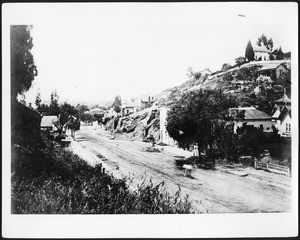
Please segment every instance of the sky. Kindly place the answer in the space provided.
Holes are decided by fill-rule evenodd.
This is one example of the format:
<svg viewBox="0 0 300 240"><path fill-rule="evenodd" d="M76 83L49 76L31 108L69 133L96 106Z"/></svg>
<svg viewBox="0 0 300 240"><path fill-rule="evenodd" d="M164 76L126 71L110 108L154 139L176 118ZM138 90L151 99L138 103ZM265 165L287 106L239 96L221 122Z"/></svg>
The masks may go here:
<svg viewBox="0 0 300 240"><path fill-rule="evenodd" d="M297 20L297 4L272 3L150 3L72 4L20 4L10 9L21 13L13 16L10 23L34 25L31 33L34 45L32 51L38 71L38 75L33 82L32 87L25 95L28 102L34 102L37 92L41 92L42 101L49 101L51 92L56 89L61 101L98 102L113 100L116 95L120 95L123 100L133 98L149 92L154 93L159 93L165 89L179 85L187 80L187 70L190 66L196 71L209 68L213 71L220 70L224 63L234 64L235 57L244 56L246 44L250 39L253 45L262 33L273 39L275 48L281 46L284 52L290 51L295 42L294 26Z"/></svg>

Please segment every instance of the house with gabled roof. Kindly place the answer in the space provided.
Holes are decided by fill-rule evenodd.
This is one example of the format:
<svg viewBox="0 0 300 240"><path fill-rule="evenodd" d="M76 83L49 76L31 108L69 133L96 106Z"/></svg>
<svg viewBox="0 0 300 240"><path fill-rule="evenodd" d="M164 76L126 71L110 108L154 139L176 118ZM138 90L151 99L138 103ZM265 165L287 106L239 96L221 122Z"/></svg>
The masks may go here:
<svg viewBox="0 0 300 240"><path fill-rule="evenodd" d="M283 110L284 106L285 107L289 110L291 109L291 99L285 94L284 93L283 97L275 101L275 105L274 106L276 109Z"/></svg>
<svg viewBox="0 0 300 240"><path fill-rule="evenodd" d="M273 124L271 116L259 110L252 106L250 107L245 107L231 108L229 109L230 113L230 114L233 118L233 125L234 123L233 130L235 134L237 132L237 128L242 127L245 122L247 125L251 125L257 128L262 128L264 132L273 132L272 128Z"/></svg>
<svg viewBox="0 0 300 240"><path fill-rule="evenodd" d="M291 110L286 107L282 108L284 109L276 109L276 110L272 116L272 119L274 123L275 128L278 130L278 135L279 133L281 137L291 137Z"/></svg>
<svg viewBox="0 0 300 240"><path fill-rule="evenodd" d="M271 77L274 80L278 79L281 76L289 71L287 67L282 63L274 63L270 62L270 63L264 65L259 69L259 73L263 75Z"/></svg>
<svg viewBox="0 0 300 240"><path fill-rule="evenodd" d="M264 45L260 46L254 45L253 47L254 55L254 59L257 61L261 60L262 61L269 61L270 59L270 55L271 51L267 49Z"/></svg>

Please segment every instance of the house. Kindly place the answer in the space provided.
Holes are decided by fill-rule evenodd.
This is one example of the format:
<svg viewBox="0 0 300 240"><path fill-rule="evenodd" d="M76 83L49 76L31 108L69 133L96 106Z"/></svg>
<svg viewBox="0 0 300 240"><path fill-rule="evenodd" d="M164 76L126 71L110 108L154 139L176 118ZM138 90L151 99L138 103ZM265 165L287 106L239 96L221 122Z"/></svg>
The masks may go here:
<svg viewBox="0 0 300 240"><path fill-rule="evenodd" d="M126 102L122 103L121 110L121 116L123 116L138 112L141 108L142 104L141 106L141 101L137 100L133 100Z"/></svg>
<svg viewBox="0 0 300 240"><path fill-rule="evenodd" d="M44 116L42 117L40 126L41 130L48 130L52 131L57 129L54 123L55 122L58 120L58 117L54 115L52 116Z"/></svg>
<svg viewBox="0 0 300 240"><path fill-rule="evenodd" d="M169 109L166 107L162 107L159 109L160 115L160 139L161 143L163 143L169 145L174 146L176 143L174 139L170 137L166 129L167 119L167 113Z"/></svg>
<svg viewBox="0 0 300 240"><path fill-rule="evenodd" d="M210 75L213 73L210 71L211 70L207 68L205 69L201 71L200 70L201 76Z"/></svg>
<svg viewBox="0 0 300 240"><path fill-rule="evenodd" d="M118 115L118 114L114 109L113 107L109 108L106 112L105 110L104 119L107 118L117 117Z"/></svg>
<svg viewBox="0 0 300 240"><path fill-rule="evenodd" d="M291 99L289 98L288 97L285 93L283 96L283 97L275 101L275 105L274 106L275 108L281 110L279 111L283 110L284 106L285 107L289 110L291 110Z"/></svg>
<svg viewBox="0 0 300 240"><path fill-rule="evenodd" d="M40 131L40 127L41 121L42 116L39 113L32 109L19 102L15 99L13 99L11 103L11 127L12 135L17 135L22 134L27 137L31 136L32 134L37 133L37 135Z"/></svg>
<svg viewBox="0 0 300 240"><path fill-rule="evenodd" d="M91 109L88 113L92 115L100 115L105 113L106 112L102 109L98 108L93 108L95 109Z"/></svg>
<svg viewBox="0 0 300 240"><path fill-rule="evenodd" d="M254 45L253 47L254 55L254 59L257 61L269 61L270 59L270 55L271 51L267 49L264 45L260 46Z"/></svg>
<svg viewBox="0 0 300 240"><path fill-rule="evenodd" d="M143 94L140 96L141 106L142 108L146 106L146 105L155 101L156 99L157 101L157 96L155 94L149 93L147 94Z"/></svg>
<svg viewBox="0 0 300 240"><path fill-rule="evenodd" d="M276 109L276 110L272 116L272 119L276 129L278 130L278 135L279 133L281 137L291 137L291 110L286 107L282 108L284 109Z"/></svg>
<svg viewBox="0 0 300 240"><path fill-rule="evenodd" d="M252 106L253 107L248 107L230 108L229 110L231 115L234 119L233 120L234 127L233 129L235 134L237 131L237 127L242 127L245 122L248 125L252 125L257 128L258 128L262 127L264 132L273 132L272 128L273 124L272 120L272 116L269 115L259 110ZM244 117L239 117L239 113L244 113Z"/></svg>
<svg viewBox="0 0 300 240"><path fill-rule="evenodd" d="M282 63L273 63L269 62L271 63L262 66L259 71L260 74L271 77L274 80L278 79L281 76L289 71L287 67Z"/></svg>

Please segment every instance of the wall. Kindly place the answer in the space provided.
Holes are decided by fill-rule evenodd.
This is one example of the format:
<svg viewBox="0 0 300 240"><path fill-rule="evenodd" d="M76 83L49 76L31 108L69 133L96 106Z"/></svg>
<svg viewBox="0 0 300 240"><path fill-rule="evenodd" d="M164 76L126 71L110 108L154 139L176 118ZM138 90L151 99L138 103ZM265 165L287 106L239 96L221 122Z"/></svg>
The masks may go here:
<svg viewBox="0 0 300 240"><path fill-rule="evenodd" d="M283 72L284 73L288 72L287 71L287 69L281 65L277 67L276 70L276 78L278 79L279 78L281 74L280 73L281 69Z"/></svg>
<svg viewBox="0 0 300 240"><path fill-rule="evenodd" d="M165 107L161 107L160 110L160 132L159 130L160 138L161 142L169 145L174 146L175 144L175 140L169 136L168 131L167 133L166 126L167 122L166 119L167 119L167 115L168 109Z"/></svg>
<svg viewBox="0 0 300 240"><path fill-rule="evenodd" d="M234 124L234 132L235 134L238 127L242 127L243 123L247 123L247 125L253 125L255 127L259 128L261 124L262 125L263 125L264 132L270 132L274 131L272 129L273 124L271 119L269 120L257 120L241 121L235 121Z"/></svg>
<svg viewBox="0 0 300 240"><path fill-rule="evenodd" d="M291 135L291 131L288 131L286 127L286 124L291 124L291 119L289 115L288 114L281 124L280 125L280 121L278 120L277 129L279 130L279 134L283 137L290 137Z"/></svg>
<svg viewBox="0 0 300 240"><path fill-rule="evenodd" d="M261 56L262 61L269 61L270 60L269 53L265 52L255 52L255 60L258 60Z"/></svg>

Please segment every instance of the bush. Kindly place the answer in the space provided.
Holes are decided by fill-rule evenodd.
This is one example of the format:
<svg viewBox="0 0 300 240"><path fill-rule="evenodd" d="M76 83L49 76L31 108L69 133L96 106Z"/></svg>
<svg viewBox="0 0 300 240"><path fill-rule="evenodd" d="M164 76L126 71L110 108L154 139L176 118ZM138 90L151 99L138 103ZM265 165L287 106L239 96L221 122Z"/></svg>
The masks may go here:
<svg viewBox="0 0 300 240"><path fill-rule="evenodd" d="M182 201L179 195L180 191L175 194L175 196L171 196L167 193L162 193L161 189L162 183L155 186L151 183L148 187L144 183L140 185L136 191L130 191L126 183L125 179L119 180L107 174L103 173L101 165L94 167L89 165L71 152L62 148L57 144L50 141L44 138L45 143L45 147L34 152L25 150L27 148L14 147L13 155L12 174L12 213L25 214L118 214L178 213L192 213L192 209L187 197Z"/></svg>

